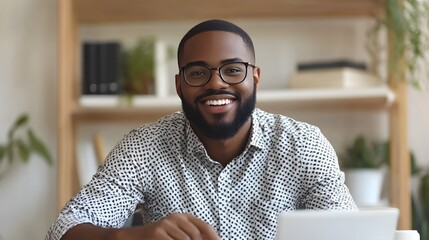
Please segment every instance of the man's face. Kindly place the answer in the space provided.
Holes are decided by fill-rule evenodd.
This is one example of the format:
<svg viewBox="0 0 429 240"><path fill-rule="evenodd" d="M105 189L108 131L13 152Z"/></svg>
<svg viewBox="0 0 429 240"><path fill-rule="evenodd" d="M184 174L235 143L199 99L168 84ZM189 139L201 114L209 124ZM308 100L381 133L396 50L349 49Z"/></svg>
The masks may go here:
<svg viewBox="0 0 429 240"><path fill-rule="evenodd" d="M238 131L249 118L255 107L256 91L259 81L259 68L254 68L248 65L246 79L238 84L230 84L223 82L219 75L217 70L212 70L212 75L209 81L205 85L196 87L188 85L184 79L182 74L176 76L176 90L182 101L182 107L191 124L208 137L218 139L227 139L235 135ZM221 31L209 31L195 35L185 43L182 57L179 61L181 67L185 66L191 63L202 63L212 68L218 68L226 63L233 62L247 62L254 63L253 57L240 36L233 33Z"/></svg>

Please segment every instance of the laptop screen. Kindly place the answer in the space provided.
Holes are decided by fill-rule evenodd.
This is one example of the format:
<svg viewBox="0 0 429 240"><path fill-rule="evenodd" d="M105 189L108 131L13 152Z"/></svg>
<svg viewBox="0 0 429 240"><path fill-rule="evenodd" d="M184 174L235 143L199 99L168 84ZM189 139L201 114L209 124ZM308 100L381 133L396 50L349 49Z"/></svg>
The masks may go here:
<svg viewBox="0 0 429 240"><path fill-rule="evenodd" d="M396 229L399 212L397 208L378 208L376 209L368 209L357 211L334 211L312 210L305 210L282 212L278 217L276 240L393 240Z"/></svg>

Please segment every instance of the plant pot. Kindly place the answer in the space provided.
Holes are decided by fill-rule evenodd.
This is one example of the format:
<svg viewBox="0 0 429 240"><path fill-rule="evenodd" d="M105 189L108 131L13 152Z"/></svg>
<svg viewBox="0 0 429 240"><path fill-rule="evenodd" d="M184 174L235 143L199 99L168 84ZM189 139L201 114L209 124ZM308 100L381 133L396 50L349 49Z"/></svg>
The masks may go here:
<svg viewBox="0 0 429 240"><path fill-rule="evenodd" d="M143 75L137 80L129 80L125 81L123 88L125 93L127 93L133 95L149 95L154 94L154 77L152 76Z"/></svg>
<svg viewBox="0 0 429 240"><path fill-rule="evenodd" d="M358 207L371 206L375 206L380 205L381 201L381 191L382 193L384 175L385 173L383 169L349 169L345 171L345 183L349 190L354 200Z"/></svg>

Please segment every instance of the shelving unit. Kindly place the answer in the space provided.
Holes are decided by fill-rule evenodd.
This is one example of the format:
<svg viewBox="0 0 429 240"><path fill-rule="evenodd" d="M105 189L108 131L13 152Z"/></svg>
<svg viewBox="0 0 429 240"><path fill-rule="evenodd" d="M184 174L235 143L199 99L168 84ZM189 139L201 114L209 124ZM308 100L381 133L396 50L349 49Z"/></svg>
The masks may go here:
<svg viewBox="0 0 429 240"><path fill-rule="evenodd" d="M58 152L58 209L61 209L68 199L78 191L78 184L76 170L76 131L79 125L86 122L98 122L154 120L165 114L180 109L180 101L174 97L151 97L137 98L135 107L119 107L117 97L103 99L91 98L80 98L78 88L78 51L80 47L78 27L83 24L97 24L150 21L167 21L218 18L247 18L258 19L304 17L354 17L367 16L383 13L374 0L298 0L282 1L268 0L264 1L242 0L230 1L224 0L216 1L166 0L162 1L154 0L60 0L59 5L59 79ZM406 86L402 81L393 81L392 86L366 89L332 90L262 90L258 92L258 107L301 108L305 109L320 108L388 109L390 117L389 124L390 128L391 156L390 170L391 180L391 206L400 208L399 228L406 229L411 228L411 211L409 183L409 172L406 105L407 107Z"/></svg>

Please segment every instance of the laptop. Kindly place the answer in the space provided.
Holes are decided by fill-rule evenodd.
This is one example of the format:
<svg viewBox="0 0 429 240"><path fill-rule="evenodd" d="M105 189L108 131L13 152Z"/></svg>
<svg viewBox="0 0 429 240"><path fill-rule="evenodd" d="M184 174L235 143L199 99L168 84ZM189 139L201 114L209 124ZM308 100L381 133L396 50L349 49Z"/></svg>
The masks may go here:
<svg viewBox="0 0 429 240"><path fill-rule="evenodd" d="M396 208L375 208L373 209L363 209L359 211L333 211L311 210L303 210L283 212L278 217L276 240L393 240L397 225L399 210Z"/></svg>

